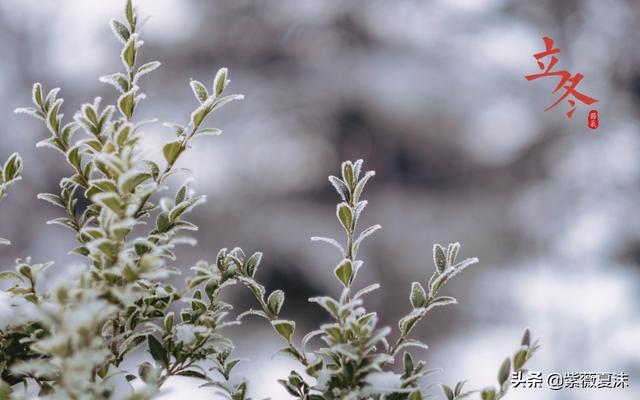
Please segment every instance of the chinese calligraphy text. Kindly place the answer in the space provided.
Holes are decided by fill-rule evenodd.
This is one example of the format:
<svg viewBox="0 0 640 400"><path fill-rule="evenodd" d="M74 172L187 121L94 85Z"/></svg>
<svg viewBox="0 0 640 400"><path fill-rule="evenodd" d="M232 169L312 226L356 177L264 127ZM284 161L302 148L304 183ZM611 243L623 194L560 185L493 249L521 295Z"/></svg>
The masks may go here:
<svg viewBox="0 0 640 400"><path fill-rule="evenodd" d="M598 100L583 93L577 90L577 87L584 77L581 73L572 74L565 70L559 70L554 68L559 60L556 56L560 53L560 49L555 47L553 39L545 36L543 39L545 46L545 50L539 53L533 55L541 72L534 74L524 76L529 81L536 80L540 78L555 77L560 78L552 93L555 94L560 92L561 96L544 111L547 111L555 107L566 99L571 109L565 113L570 120L576 109L576 101L589 105L596 104ZM595 129L599 126L596 110L592 110L589 114L588 124L590 128Z"/></svg>

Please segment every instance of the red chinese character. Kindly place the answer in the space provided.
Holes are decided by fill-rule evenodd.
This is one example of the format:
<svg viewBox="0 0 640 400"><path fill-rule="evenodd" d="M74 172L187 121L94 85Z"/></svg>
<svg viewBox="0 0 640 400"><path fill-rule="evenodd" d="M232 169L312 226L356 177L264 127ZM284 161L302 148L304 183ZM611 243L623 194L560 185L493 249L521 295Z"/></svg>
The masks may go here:
<svg viewBox="0 0 640 400"><path fill-rule="evenodd" d="M589 105L596 103L598 100L590 97L578 91L576 88L584 76L577 72L573 77L567 70L553 71L552 69L557 63L559 59L553 55L560 53L560 48L554 48L554 41L548 37L544 37L545 51L533 55L534 56L542 73L535 74L524 76L528 81L535 80L544 77L559 76L560 80L558 84L555 88L552 93L558 92L561 88L565 89L564 94L554 103L544 111L547 111L553 108L562 101L566 99L572 108L566 115L571 119L575 110L575 100L566 98L570 95L583 103ZM550 62L546 65L540 60L551 55Z"/></svg>
<svg viewBox="0 0 640 400"><path fill-rule="evenodd" d="M591 110L588 115L588 127L592 129L597 129L599 126L599 118L598 111L596 110Z"/></svg>

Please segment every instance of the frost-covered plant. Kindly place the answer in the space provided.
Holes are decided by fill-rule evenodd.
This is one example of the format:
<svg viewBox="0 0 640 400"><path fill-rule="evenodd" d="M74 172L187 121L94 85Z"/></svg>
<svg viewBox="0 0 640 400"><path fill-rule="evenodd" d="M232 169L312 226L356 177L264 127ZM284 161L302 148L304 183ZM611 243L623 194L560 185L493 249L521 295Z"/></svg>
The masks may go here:
<svg viewBox="0 0 640 400"><path fill-rule="evenodd" d="M275 331L287 341L283 351L298 360L302 367L281 381L290 394L301 399L423 399L421 378L431 373L423 361L415 362L406 348L426 346L409 336L418 321L437 306L455 303L455 299L438 293L450 278L478 260L456 261L459 245L434 246L435 271L427 283L414 282L410 294L411 309L399 322L399 335L392 345L386 341L392 330L378 327L376 312L366 312L362 297L380 287L374 284L354 292L351 286L363 262L356 257L362 241L381 227L376 224L357 234L358 222L366 204L361 195L373 172L362 172L362 160L342 164L342 178L329 177L342 199L336 214L346 233L346 246L327 238L312 238L336 246L341 258L333 273L344 288L339 300L326 296L309 299L327 311L333 320L305 336L300 346L294 344L295 322L280 317L285 295L280 289L269 294L255 279L262 253L245 254L240 248L219 250L214 262L200 261L193 266L184 287L177 287L166 278L181 273L173 249L180 244L192 244L196 241L182 234L198 228L186 218L192 209L205 201L204 196L197 196L186 181L171 197L158 197L166 185L167 178L177 172L176 164L197 138L221 134L219 129L205 127L205 119L221 106L242 96L224 94L229 82L226 68L217 71L211 89L196 80L189 83L198 103L186 124L165 124L177 136L162 147L163 164L143 159L140 143L144 121L135 121L135 112L144 95L139 87L141 78L161 66L157 60L139 65L142 43L139 39L140 19L130 0L126 2L124 21L111 20L112 31L121 42L124 71L100 78L117 89L116 102L103 106L100 98L83 105L71 121L64 121L59 89L45 91L40 83L33 85L32 107L15 110L43 121L50 136L37 144L60 152L70 168L70 174L60 180L60 193L41 193L37 197L61 209L62 216L48 222L70 229L78 243L72 252L84 258L86 268L58 284L42 285L42 274L52 263L33 263L29 258L16 261L15 271L0 272L0 278L13 286L0 294L0 400L35 396L50 399L150 399L160 391L164 383L173 376L194 377L233 400L247 399L247 383L231 374L239 360L232 358L233 344L223 328L240 323L243 316L255 313L269 320ZM510 371L521 369L536 349L527 333L512 362L506 360L499 372L500 388L483 390L482 399L499 399L508 390ZM245 285L255 296L261 308L228 319L231 306L220 299L222 291L235 284ZM0 200L4 197L8 186L19 179L23 161L14 153L0 170ZM454 389L442 386L448 400L468 397L460 382ZM131 369L135 349L145 350L148 357ZM398 356L403 358L403 372L397 374L393 365ZM313 338L321 338L324 345L306 350Z"/></svg>
<svg viewBox="0 0 640 400"><path fill-rule="evenodd" d="M230 265L242 250L223 251L215 264L198 263L186 289L182 291L162 280L180 270L169 264L176 260L172 250L177 245L194 241L181 235L183 231L193 231L198 228L186 219L187 213L206 199L194 194L187 184L180 187L172 198L161 198L157 206L153 198L163 187L167 178L176 172L175 165L197 137L220 134L218 129L204 127L205 119L224 104L243 96L223 94L229 82L226 68L218 70L211 89L196 80L190 83L198 103L187 125L167 124L177 137L163 146L164 166L142 158L139 144L143 122L134 122L135 109L144 98L139 86L141 78L161 66L157 60L138 66L142 43L138 35L140 20L130 0L126 3L124 23L113 19L111 27L123 46L121 54L124 71L100 78L120 91L116 103L102 107L100 98L82 106L70 122L64 123L59 88L44 92L41 84L35 83L32 95L33 107L15 110L43 120L51 136L37 144L55 149L63 155L73 174L61 179L59 193L42 193L38 197L62 209L65 215L48 222L64 226L73 232L79 244L73 252L85 257L88 265L77 277L41 293L36 285L36 278L49 264L33 265L28 261L19 261L15 272L4 272L2 277L14 280L16 285L8 291L14 302L21 298L37 308L38 314L26 325L1 327L0 339L3 350L2 374L8 384L22 383L39 385L41 396L64 399L150 398L171 375L199 376L238 399L245 398L245 385L230 383L230 373L237 360L229 359L233 344L219 332L234 321L224 322L229 306L218 299L221 290L235 282L236 269ZM136 376L147 384L135 393L126 382L137 377L121 368L128 353L145 344L154 362L140 363ZM3 168L9 184L17 168L15 159ZM153 228L145 232L142 226L152 216L156 218ZM177 315L169 309L178 307L179 302L186 305ZM75 133L80 130L84 138L75 139Z"/></svg>
<svg viewBox="0 0 640 400"><path fill-rule="evenodd" d="M377 312L366 311L362 297L380 288L377 282L354 292L352 285L364 262L356 257L362 242L381 227L377 225L370 226L358 233L358 222L368 202L361 197L367 182L375 175L374 171L362 172L363 160L343 162L340 177L330 176L329 180L342 200L336 207L337 220L345 232L346 240L344 247L336 238L312 237L314 241L326 242L338 250L340 259L332 272L343 289L338 300L329 296L313 297L308 300L322 307L329 315L332 321L305 335L298 349L293 341L296 323L279 317L284 301L284 293L280 290L273 291L265 301L265 290L249 274L241 279L257 298L262 310L250 310L245 314L255 314L267 319L288 345L280 351L295 357L310 380L294 369L287 378L279 380L291 395L299 399L336 399L354 400L361 399L418 400L424 398L420 379L434 373L438 369L426 369L424 361L415 362L408 348L428 348L421 341L410 338L410 334L419 321L436 307L457 303L456 298L438 294L448 281L467 267L478 262L477 257L456 261L461 245L456 242L445 247L439 244L433 245L433 258L435 269L425 286L419 282L412 282L409 298L411 310L398 321L398 337L391 345L387 339L392 330L388 327L379 328ZM490 388L483 390L481 396L483 400L495 400L501 398L509 388L511 372L520 370L539 346L530 344L530 333L526 329L521 346L513 356L513 369L510 357L503 362L498 375L500 388L497 392ZM459 382L453 389L443 384L442 388L448 400L464 398L475 392L463 392L464 382ZM317 337L324 343L312 350L307 350L308 342ZM393 365L398 357L404 361L400 372L394 372Z"/></svg>
<svg viewBox="0 0 640 400"><path fill-rule="evenodd" d="M17 153L13 153L6 161L3 165L0 165L0 202L6 197L9 187L21 179L22 165L22 160ZM0 245L9 245L11 242L0 237Z"/></svg>

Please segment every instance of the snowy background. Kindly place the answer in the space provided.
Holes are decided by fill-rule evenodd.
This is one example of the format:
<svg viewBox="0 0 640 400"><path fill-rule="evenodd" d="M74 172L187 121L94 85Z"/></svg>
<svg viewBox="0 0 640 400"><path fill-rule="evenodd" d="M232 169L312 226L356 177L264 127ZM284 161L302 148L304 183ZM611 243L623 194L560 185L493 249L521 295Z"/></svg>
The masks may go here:
<svg viewBox="0 0 640 400"><path fill-rule="evenodd" d="M472 388L493 384L500 360L514 350L523 328L529 326L544 345L530 368L544 372L628 372L631 386L624 390L518 390L510 393L513 400L630 400L640 398L640 134L640 3L633 1L402 0L398 1L229 0L225 1L138 0L138 7L151 18L143 29L143 60L161 59L163 67L142 82L149 99L141 105L139 116L181 122L195 105L188 83L192 77L209 83L218 67L230 67L231 89L248 97L219 113L215 122L226 134L199 143L182 165L195 171L196 189L210 199L197 213L199 247L179 252L185 272L197 259L213 260L218 248L237 246L266 253L258 277L269 289L282 288L288 293L283 316L296 318L302 331L324 320L323 312L305 298L324 292L337 293L331 271L337 259L324 246L310 243L308 237L339 235L339 228L333 217L336 198L325 176L337 173L339 160L364 158L377 175L369 186L366 221L384 226L361 250L366 272L359 275L359 284L382 281L381 296L368 300L388 325L409 308L407 297L411 280L426 281L433 268L429 255L432 243L462 242L462 256L477 256L482 261L448 286L461 304L437 311L415 331L432 348L424 354L429 365L445 368L434 380L450 383L467 378ZM75 243L69 231L45 224L58 210L34 199L37 192L53 192L67 167L53 151L33 147L46 133L37 123L11 111L28 103L32 81L63 87L66 115L98 94L112 101L114 92L96 78L120 69L119 48L106 23L121 12L121 1L53 0L1 0L0 13L0 159L18 150L26 161L24 178L0 208L0 233L15 244L0 249L0 268L11 268L13 258L31 255L37 262L57 260L52 272L60 279L83 260L65 254ZM548 83L526 81L522 76L538 71L532 54L542 51L542 36L552 36L561 50L559 67L586 75L579 89L599 100L600 130L587 129L587 106L580 106L571 121L565 117L566 105L542 113L554 100ZM285 376L291 366L286 359L270 357L282 345L262 321L251 321L233 331L239 356L252 358L237 370L252 380L254 397L287 398L275 380ZM187 378L170 380L165 398L211 399L211 394ZM158 123L145 133L149 152L155 152L172 135ZM249 304L249 298L239 293L236 302Z"/></svg>

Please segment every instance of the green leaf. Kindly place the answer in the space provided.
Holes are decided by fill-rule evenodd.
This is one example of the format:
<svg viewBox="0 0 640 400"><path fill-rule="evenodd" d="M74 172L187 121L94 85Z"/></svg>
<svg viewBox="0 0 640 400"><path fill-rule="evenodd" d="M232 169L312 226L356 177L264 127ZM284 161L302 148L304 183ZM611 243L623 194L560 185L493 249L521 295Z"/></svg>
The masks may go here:
<svg viewBox="0 0 640 400"><path fill-rule="evenodd" d="M4 165L2 169L2 177L4 182L7 183L19 177L22 171L23 166L22 160L18 153L13 153L7 160Z"/></svg>
<svg viewBox="0 0 640 400"><path fill-rule="evenodd" d="M161 212L163 213L159 213L156 219L156 228L159 232L163 233L168 231L171 227L172 225L167 213L165 212Z"/></svg>
<svg viewBox="0 0 640 400"><path fill-rule="evenodd" d="M148 348L151 355L155 361L161 364L165 367L168 367L169 363L168 356L165 350L162 345L153 335L149 334L147 337L148 344Z"/></svg>
<svg viewBox="0 0 640 400"><path fill-rule="evenodd" d="M134 67L136 58L137 46L137 35L133 33L128 39L123 49L121 54L122 60L125 66L130 70Z"/></svg>
<svg viewBox="0 0 640 400"><path fill-rule="evenodd" d="M128 91L130 92L125 93L119 97L118 102L118 107L120 111L127 119L131 119L134 111L135 103L135 93L132 91Z"/></svg>
<svg viewBox="0 0 640 400"><path fill-rule="evenodd" d="M350 285L353 277L353 265L351 261L347 259L345 259L339 263L334 270L334 274L338 279L347 289Z"/></svg>
<svg viewBox="0 0 640 400"><path fill-rule="evenodd" d="M246 274L251 277L253 277L261 261L262 257L262 253L260 252L255 252L247 261L245 267Z"/></svg>
<svg viewBox="0 0 640 400"><path fill-rule="evenodd" d="M463 388L466 382L467 381L460 381L455 385L454 394L456 397L461 395L462 391Z"/></svg>
<svg viewBox="0 0 640 400"><path fill-rule="evenodd" d="M437 272L441 273L446 269L447 261L444 248L440 245L436 243L433 247L433 252L434 262L436 266Z"/></svg>
<svg viewBox="0 0 640 400"><path fill-rule="evenodd" d="M84 246L80 246L80 247L75 248L69 252L71 253L69 254L77 254L85 257L90 255L90 251L85 247Z"/></svg>
<svg viewBox="0 0 640 400"><path fill-rule="evenodd" d="M344 203L340 203L337 207L337 216L342 225L347 232L350 232L352 228L353 218L352 211L348 204Z"/></svg>
<svg viewBox="0 0 640 400"><path fill-rule="evenodd" d="M448 280L450 275L445 274L437 275L437 271L430 281L430 292L433 296Z"/></svg>
<svg viewBox="0 0 640 400"><path fill-rule="evenodd" d="M54 105L50 108L47 118L48 124L50 129L54 132L58 132L59 128L59 121L58 112L62 104L62 100L60 99L55 101Z"/></svg>
<svg viewBox="0 0 640 400"><path fill-rule="evenodd" d="M346 202L349 201L350 197L350 190L344 182L338 178L334 176L329 176L328 178L330 182L336 190L342 199L342 200Z"/></svg>
<svg viewBox="0 0 640 400"><path fill-rule="evenodd" d="M114 33L117 39L121 41L123 44L127 42L131 35L128 29L125 25L118 21L112 18L111 22L111 26Z"/></svg>
<svg viewBox="0 0 640 400"><path fill-rule="evenodd" d="M501 365L498 375L498 382L502 385L508 380L510 375L511 369L511 362L510 358L506 358Z"/></svg>
<svg viewBox="0 0 640 400"><path fill-rule="evenodd" d="M416 389L415 391L410 394L407 400L423 400L423 396L420 389Z"/></svg>
<svg viewBox="0 0 640 400"><path fill-rule="evenodd" d="M113 181L106 179L97 179L91 181L89 188L85 191L85 195L88 199L92 199L94 195L103 192L117 192L117 188Z"/></svg>
<svg viewBox="0 0 640 400"><path fill-rule="evenodd" d="M105 256L111 259L115 259L118 254L118 249L117 245L113 241L106 239L101 239L99 240L95 240L93 243L101 253L102 252Z"/></svg>
<svg viewBox="0 0 640 400"><path fill-rule="evenodd" d="M531 336L529 328L526 328L523 334L522 341L521 339L521 344L524 346L530 346L531 338Z"/></svg>
<svg viewBox="0 0 640 400"><path fill-rule="evenodd" d="M287 320L273 320L271 323L275 330L285 339L290 342L295 331L295 322Z"/></svg>
<svg viewBox="0 0 640 400"><path fill-rule="evenodd" d="M340 304L334 299L328 296L321 296L317 297L308 298L309 302L314 302L318 304L326 310L331 316L335 318L339 318L339 314Z"/></svg>
<svg viewBox="0 0 640 400"><path fill-rule="evenodd" d="M151 175L147 173L138 172L138 173L135 172L131 173L127 173L121 176L120 183L120 188L123 193L129 193L134 191L134 189L144 182L150 179Z"/></svg>
<svg viewBox="0 0 640 400"><path fill-rule="evenodd" d="M75 168L76 170L81 171L82 169L80 151L80 146L78 145L79 146L75 146L68 151L66 157L67 155L67 160L69 164Z"/></svg>
<svg viewBox="0 0 640 400"><path fill-rule="evenodd" d="M484 400L495 400L496 396L496 394L495 389L491 388L487 388L489 389L484 389L481 393L481 399Z"/></svg>
<svg viewBox="0 0 640 400"><path fill-rule="evenodd" d="M82 106L82 110L87 120L90 121L93 126L96 126L98 123L98 117L96 113L96 110L89 104L85 104Z"/></svg>
<svg viewBox="0 0 640 400"><path fill-rule="evenodd" d="M174 323L174 313L172 312L168 312L164 319L164 323L165 329L167 333L171 333L173 329Z"/></svg>
<svg viewBox="0 0 640 400"><path fill-rule="evenodd" d="M399 321L399 328L402 335L407 335L414 326L423 315L422 310L414 309L411 313L404 317Z"/></svg>
<svg viewBox="0 0 640 400"><path fill-rule="evenodd" d="M184 201L178 204L170 210L168 216L170 221L174 222L178 220L182 214L183 215L186 212L192 209L194 205L194 201Z"/></svg>
<svg viewBox="0 0 640 400"><path fill-rule="evenodd" d="M127 0L126 6L125 9L125 15L130 26L133 27L135 26L135 17L132 2L132 0Z"/></svg>
<svg viewBox="0 0 640 400"><path fill-rule="evenodd" d="M527 360L527 351L523 349L519 349L515 354L513 358L514 370L519 370L523 367Z"/></svg>
<svg viewBox="0 0 640 400"><path fill-rule="evenodd" d="M211 111L212 100L208 100L195 110L191 115L191 121L194 127L199 127L202 122Z"/></svg>
<svg viewBox="0 0 640 400"><path fill-rule="evenodd" d="M146 63L137 69L136 76L139 76L138 77L149 73L155 70L161 66L161 63L158 61L153 61L151 62Z"/></svg>
<svg viewBox="0 0 640 400"><path fill-rule="evenodd" d="M457 304L457 300L454 298L450 296L440 296L433 299L428 302L428 309L431 309L438 306L443 306L451 304Z"/></svg>
<svg viewBox="0 0 640 400"><path fill-rule="evenodd" d="M365 186L368 181L371 177L375 176L375 171L369 171L367 172L366 172L362 179L358 182L354 191L354 202L358 202L359 201Z"/></svg>
<svg viewBox="0 0 640 400"><path fill-rule="evenodd" d="M347 185L350 188L354 188L354 176L353 165L350 161L346 161L342 163L342 172L343 180Z"/></svg>
<svg viewBox="0 0 640 400"><path fill-rule="evenodd" d="M120 73L116 73L114 74L100 77L99 80L104 83L107 83L113 86L117 89L122 93L125 93L129 91L129 83L127 78L124 74Z"/></svg>
<svg viewBox="0 0 640 400"><path fill-rule="evenodd" d="M34 83L32 90L32 99L35 105L39 106L41 108L43 107L44 103L42 85L39 83Z"/></svg>
<svg viewBox="0 0 640 400"><path fill-rule="evenodd" d="M194 95L198 101L202 104L208 100L209 96L208 92L205 86L200 82L196 80L191 80L190 85L194 94Z"/></svg>
<svg viewBox="0 0 640 400"><path fill-rule="evenodd" d="M269 295L267 302L269 310L274 316L278 316L282 308L283 303L285 299L285 293L281 290L276 290Z"/></svg>
<svg viewBox="0 0 640 400"><path fill-rule="evenodd" d="M227 83L227 76L228 72L227 68L222 68L217 71L217 72L214 79L214 93L216 97L221 95Z"/></svg>
<svg viewBox="0 0 640 400"><path fill-rule="evenodd" d="M26 264L22 264L17 267L17 270L19 274L26 278L33 281L34 277L33 272L30 266Z"/></svg>
<svg viewBox="0 0 640 400"><path fill-rule="evenodd" d="M454 400L454 393L452 389L448 386L443 384L441 386L445 395L447 399L448 400Z"/></svg>
<svg viewBox="0 0 640 400"><path fill-rule="evenodd" d="M190 377L204 380L208 380L207 376L201 372L193 370L184 370L179 372L175 375Z"/></svg>
<svg viewBox="0 0 640 400"><path fill-rule="evenodd" d="M456 243L449 244L447 250L447 258L450 265L454 264L458 253L460 248L460 243L456 242Z"/></svg>
<svg viewBox="0 0 640 400"><path fill-rule="evenodd" d="M414 363L411 355L409 352L405 352L403 358L404 374L405 376L409 376L413 373L414 367Z"/></svg>
<svg viewBox="0 0 640 400"><path fill-rule="evenodd" d="M254 280L252 279L240 276L239 278L254 295L257 298L262 299L264 296L265 292L265 288Z"/></svg>
<svg viewBox="0 0 640 400"><path fill-rule="evenodd" d="M175 140L168 143L163 147L163 154L165 159L169 165L173 165L179 156L181 152L182 148L182 140Z"/></svg>
<svg viewBox="0 0 640 400"><path fill-rule="evenodd" d="M116 193L108 192L102 192L104 193L99 193L93 196L91 200L96 203L110 210L114 213L118 215L122 214L124 210L120 197Z"/></svg>
<svg viewBox="0 0 640 400"><path fill-rule="evenodd" d="M47 224L55 224L59 225L64 226L73 230L78 230L79 226L78 228L77 223L69 218L63 217L59 217L61 218L57 218L47 221Z"/></svg>
<svg viewBox="0 0 640 400"><path fill-rule="evenodd" d="M25 282L24 278L17 273L12 271L0 271L0 281L7 280L13 280L20 283L24 283Z"/></svg>
<svg viewBox="0 0 640 400"><path fill-rule="evenodd" d="M414 308L424 307L426 303L427 297L426 293L422 285L418 282L413 282L411 288L410 300L411 304Z"/></svg>

